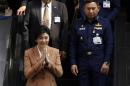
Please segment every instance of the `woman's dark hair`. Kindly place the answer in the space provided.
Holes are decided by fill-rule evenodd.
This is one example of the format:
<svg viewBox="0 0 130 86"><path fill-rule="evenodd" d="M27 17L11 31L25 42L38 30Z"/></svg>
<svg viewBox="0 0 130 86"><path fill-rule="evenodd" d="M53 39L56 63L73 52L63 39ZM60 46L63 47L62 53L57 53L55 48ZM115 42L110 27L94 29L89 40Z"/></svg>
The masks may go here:
<svg viewBox="0 0 130 86"><path fill-rule="evenodd" d="M39 30L36 35L36 40L41 34L46 33L50 36L50 31L48 27L46 26L41 26Z"/></svg>

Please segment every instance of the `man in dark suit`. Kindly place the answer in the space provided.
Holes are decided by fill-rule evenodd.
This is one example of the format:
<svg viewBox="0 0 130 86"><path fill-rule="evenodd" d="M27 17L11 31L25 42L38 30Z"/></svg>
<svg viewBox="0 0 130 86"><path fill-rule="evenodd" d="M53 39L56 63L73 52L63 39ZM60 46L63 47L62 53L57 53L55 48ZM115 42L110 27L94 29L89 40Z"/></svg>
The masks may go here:
<svg viewBox="0 0 130 86"><path fill-rule="evenodd" d="M62 3L54 0L33 0L28 4L25 17L24 21L24 25L25 35L26 33L25 38L25 40L29 40L29 46L31 47L35 45L35 43L33 42L35 42L34 38L35 38L37 32L38 32L41 25L47 25L45 26L49 27L50 31L50 37L51 39L50 46L60 49L61 55L64 55L67 48L67 37L68 29L67 31L68 27L68 15L67 10L65 4ZM44 18L46 11L45 13L46 8L48 11L48 16ZM48 18L48 21L46 22L45 18ZM46 7L47 5L47 9Z"/></svg>

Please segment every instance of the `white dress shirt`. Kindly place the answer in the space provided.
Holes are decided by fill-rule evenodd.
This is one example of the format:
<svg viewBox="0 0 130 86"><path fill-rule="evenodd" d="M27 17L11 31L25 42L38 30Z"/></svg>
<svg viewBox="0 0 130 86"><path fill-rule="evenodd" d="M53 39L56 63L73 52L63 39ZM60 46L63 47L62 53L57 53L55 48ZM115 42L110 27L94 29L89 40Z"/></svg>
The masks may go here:
<svg viewBox="0 0 130 86"><path fill-rule="evenodd" d="M51 29L51 27L52 15L51 16L52 12L52 2L51 2L46 5L48 5L49 17L49 29ZM41 14L41 22L45 21L43 19L43 18L45 7L45 3L42 1Z"/></svg>

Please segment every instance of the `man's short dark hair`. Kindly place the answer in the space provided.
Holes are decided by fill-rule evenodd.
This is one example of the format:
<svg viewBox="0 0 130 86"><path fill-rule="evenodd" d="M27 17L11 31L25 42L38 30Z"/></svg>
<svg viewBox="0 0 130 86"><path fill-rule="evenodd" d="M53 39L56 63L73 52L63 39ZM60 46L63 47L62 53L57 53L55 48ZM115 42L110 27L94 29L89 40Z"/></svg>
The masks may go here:
<svg viewBox="0 0 130 86"><path fill-rule="evenodd" d="M84 0L83 6L84 6L89 3L94 2L98 5L99 5L99 1L97 0Z"/></svg>

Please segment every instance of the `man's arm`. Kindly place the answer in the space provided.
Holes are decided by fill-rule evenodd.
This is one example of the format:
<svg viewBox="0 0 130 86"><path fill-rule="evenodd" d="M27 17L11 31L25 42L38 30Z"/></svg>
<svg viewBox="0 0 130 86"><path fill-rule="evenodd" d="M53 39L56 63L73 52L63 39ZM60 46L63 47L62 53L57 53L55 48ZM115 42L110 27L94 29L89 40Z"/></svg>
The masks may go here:
<svg viewBox="0 0 130 86"><path fill-rule="evenodd" d="M27 6L28 0L23 0L21 3L21 5L17 11L17 15L20 15L25 14L26 6Z"/></svg>
<svg viewBox="0 0 130 86"><path fill-rule="evenodd" d="M25 15L24 22L23 34L23 38L25 42L26 48L30 47L29 46L29 27L30 17L30 13L31 5L29 4L28 3L27 8Z"/></svg>
<svg viewBox="0 0 130 86"><path fill-rule="evenodd" d="M27 6L28 0L23 0L21 4L21 6Z"/></svg>
<svg viewBox="0 0 130 86"><path fill-rule="evenodd" d="M105 34L104 40L105 42L105 55L104 62L110 62L110 58L112 54L113 50L113 36L111 28L111 24L107 21L105 25L106 25L105 31L104 35Z"/></svg>
<svg viewBox="0 0 130 86"><path fill-rule="evenodd" d="M69 51L70 61L71 65L76 65L76 58L77 54L76 56L77 52L78 42L78 37L77 37L75 28L72 28L71 32L70 33L70 39L69 48L70 50Z"/></svg>
<svg viewBox="0 0 130 86"><path fill-rule="evenodd" d="M70 36L71 34L70 39L70 45L69 43L70 47L69 45L69 50L70 54L69 52L70 59L71 69L72 75L73 73L76 77L78 73L78 68L77 63L76 59L77 61L76 55L77 57L78 43L78 37L76 33L76 28L74 28L76 27L72 28L71 32ZM75 22L74 26L77 26L78 22L77 25Z"/></svg>
<svg viewBox="0 0 130 86"><path fill-rule="evenodd" d="M67 50L68 36L68 12L66 7L64 3L62 3L63 7L62 5L62 19L61 23L62 21L61 34L61 44L60 51L66 51Z"/></svg>
<svg viewBox="0 0 130 86"><path fill-rule="evenodd" d="M105 48L104 52L105 50L104 62L102 64L100 71L102 74L106 74L106 76L109 72L110 59L112 55L113 49L113 37L110 23L108 22L110 20L105 21L105 28L104 32L105 36L104 34L104 42Z"/></svg>
<svg viewBox="0 0 130 86"><path fill-rule="evenodd" d="M61 60L64 60L66 57L66 53L68 46L68 12L66 7L64 3L61 3L62 11L61 9L62 13L61 20L60 35L60 38L59 36L60 40L60 48L59 51L60 49Z"/></svg>

